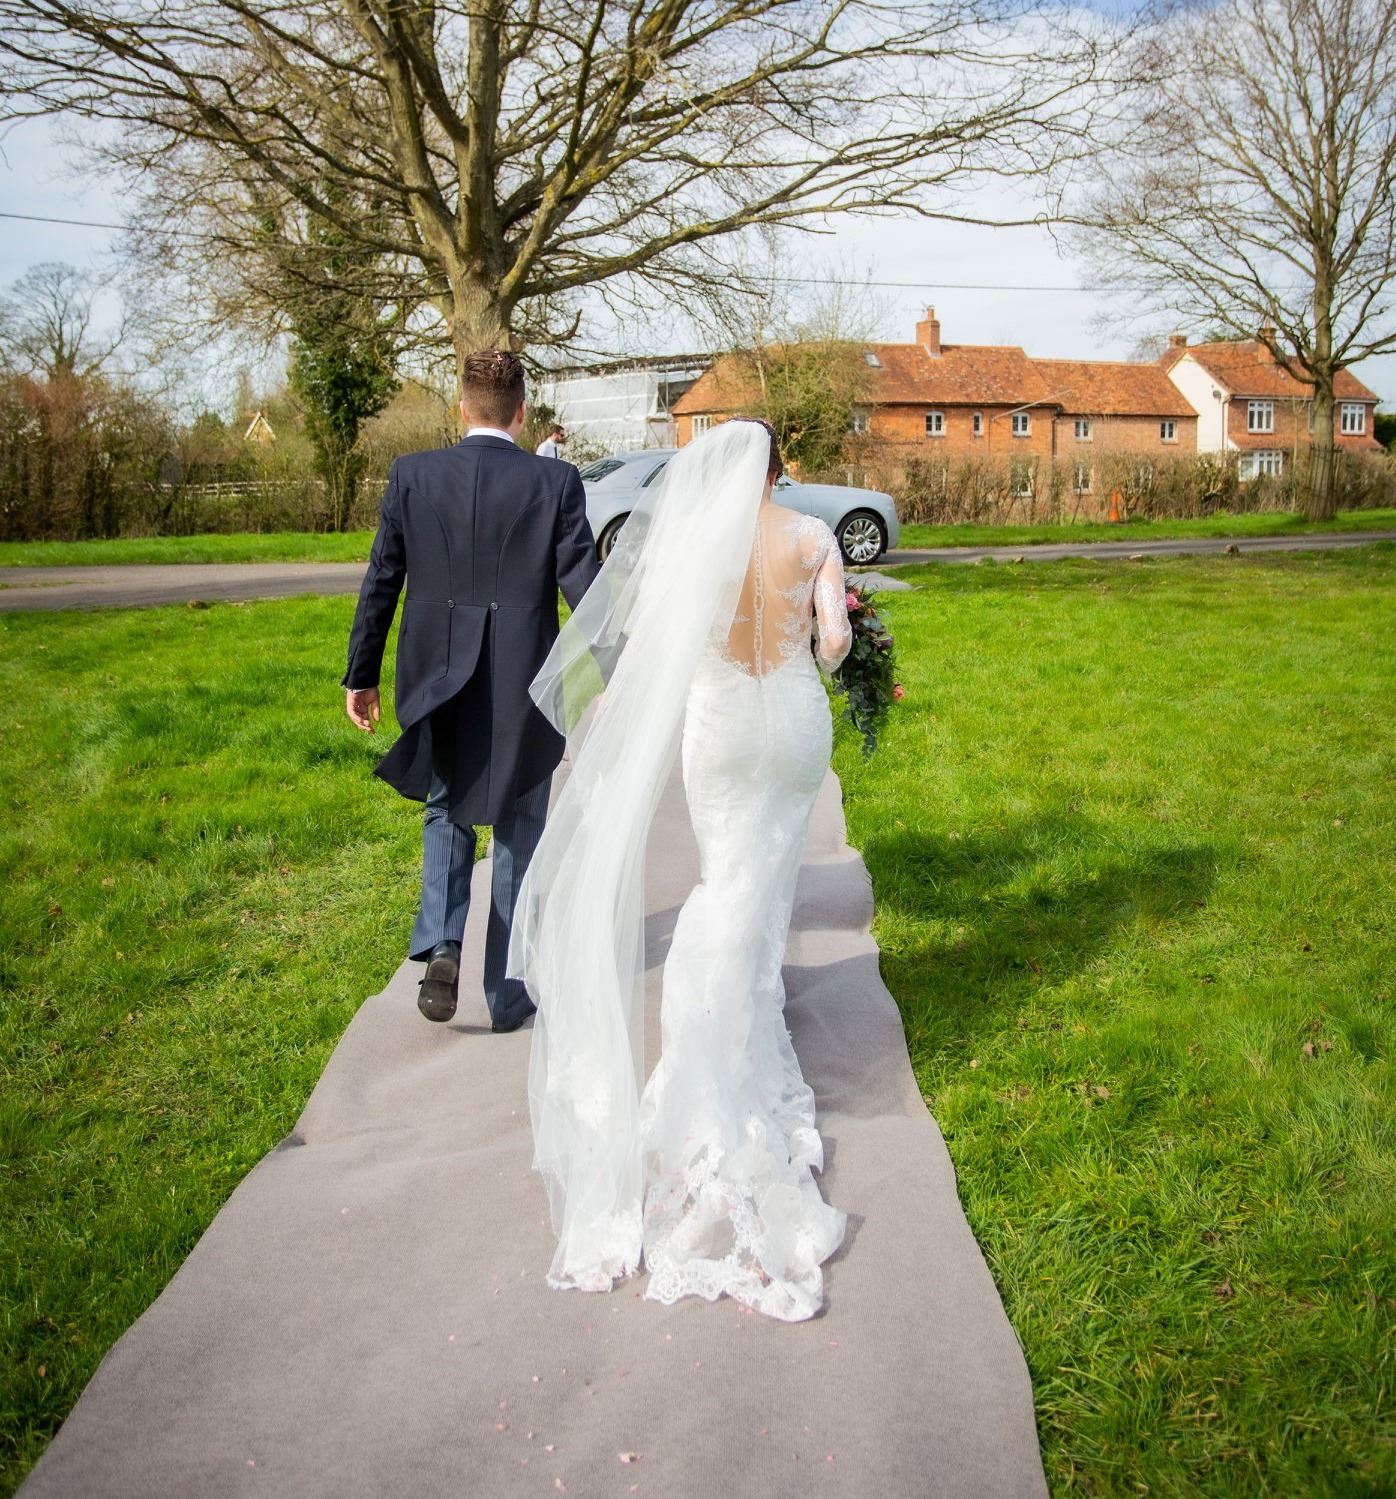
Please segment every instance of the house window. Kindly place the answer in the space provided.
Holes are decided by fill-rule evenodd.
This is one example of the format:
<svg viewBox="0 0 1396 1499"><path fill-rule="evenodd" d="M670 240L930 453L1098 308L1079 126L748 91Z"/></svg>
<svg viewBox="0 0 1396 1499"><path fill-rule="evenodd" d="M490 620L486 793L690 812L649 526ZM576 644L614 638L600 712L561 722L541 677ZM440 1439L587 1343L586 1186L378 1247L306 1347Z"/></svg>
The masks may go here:
<svg viewBox="0 0 1396 1499"><path fill-rule="evenodd" d="M1090 493L1092 486L1092 470L1089 465L1077 463L1075 467L1074 480L1074 489L1076 493L1081 494Z"/></svg>
<svg viewBox="0 0 1396 1499"><path fill-rule="evenodd" d="M1160 440L1165 443L1172 443L1177 441L1176 426L1176 421L1172 419L1160 420Z"/></svg>
<svg viewBox="0 0 1396 1499"><path fill-rule="evenodd" d="M925 419L926 436L940 437L945 435L945 417L943 411L927 411Z"/></svg>
<svg viewBox="0 0 1396 1499"><path fill-rule="evenodd" d="M692 417L692 433L694 437L706 432L711 428L713 419L711 415L696 415Z"/></svg>
<svg viewBox="0 0 1396 1499"><path fill-rule="evenodd" d="M866 350L863 355L864 361L869 367L876 368L882 368L881 362L876 353L870 350Z"/></svg>
<svg viewBox="0 0 1396 1499"><path fill-rule="evenodd" d="M848 427L849 432L857 434L866 434L869 430L869 413L865 410L854 410L850 417Z"/></svg>
<svg viewBox="0 0 1396 1499"><path fill-rule="evenodd" d="M1278 477L1283 473L1283 453L1278 450L1259 450L1243 456L1238 469L1238 476L1245 479L1263 476Z"/></svg>
<svg viewBox="0 0 1396 1499"><path fill-rule="evenodd" d="M1266 433L1274 431L1274 402L1266 400L1252 400L1247 402L1247 431L1255 433Z"/></svg>
<svg viewBox="0 0 1396 1499"><path fill-rule="evenodd" d="M1074 424L1074 434L1076 439L1080 441L1092 441L1092 421L1088 418L1076 418Z"/></svg>
<svg viewBox="0 0 1396 1499"><path fill-rule="evenodd" d="M1359 435L1366 432L1366 409L1362 403L1343 402L1340 409L1340 430L1342 434Z"/></svg>
<svg viewBox="0 0 1396 1499"><path fill-rule="evenodd" d="M1030 435L1030 414L1025 411L1012 413L1012 433L1014 437Z"/></svg>
<svg viewBox="0 0 1396 1499"><path fill-rule="evenodd" d="M1017 460L1012 467L1013 496L1020 498L1031 498L1034 493L1034 465L1030 462Z"/></svg>
<svg viewBox="0 0 1396 1499"><path fill-rule="evenodd" d="M982 412L977 411L972 414L972 436L979 437L983 435L983 416Z"/></svg>

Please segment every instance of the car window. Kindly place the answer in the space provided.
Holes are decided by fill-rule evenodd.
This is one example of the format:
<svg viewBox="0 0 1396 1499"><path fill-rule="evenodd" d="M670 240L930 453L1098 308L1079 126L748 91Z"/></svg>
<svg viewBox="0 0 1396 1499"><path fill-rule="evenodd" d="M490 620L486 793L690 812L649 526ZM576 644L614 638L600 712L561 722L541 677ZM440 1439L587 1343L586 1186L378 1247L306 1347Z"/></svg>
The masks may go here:
<svg viewBox="0 0 1396 1499"><path fill-rule="evenodd" d="M641 487L647 487L655 481L663 472L667 465L668 460L666 459L656 466L643 481Z"/></svg>
<svg viewBox="0 0 1396 1499"><path fill-rule="evenodd" d="M620 460L612 458L595 461L580 471L580 476L583 481L594 483L601 481L623 468L625 464Z"/></svg>

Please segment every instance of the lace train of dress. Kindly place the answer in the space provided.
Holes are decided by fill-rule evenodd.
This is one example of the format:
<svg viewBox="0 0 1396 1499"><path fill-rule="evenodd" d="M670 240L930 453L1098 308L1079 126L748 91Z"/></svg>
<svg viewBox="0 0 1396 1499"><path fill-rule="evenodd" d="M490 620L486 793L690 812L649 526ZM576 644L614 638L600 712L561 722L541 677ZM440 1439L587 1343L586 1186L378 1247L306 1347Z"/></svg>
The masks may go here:
<svg viewBox="0 0 1396 1499"><path fill-rule="evenodd" d="M784 1321L806 1319L822 1307L822 1262L842 1243L846 1215L825 1203L811 1174L824 1166L812 1091L804 1081L785 1022L781 968L810 814L829 763L832 734L828 701L809 645L813 612L826 668L841 662L849 641L837 548L826 526L779 511L772 539L793 541L794 582L785 589L757 545L747 613L738 613L733 640L716 644L701 664L689 694L682 739L683 780L700 856L700 880L681 910L663 973L661 1058L639 1101L644 1167L643 1254L650 1277L646 1296L667 1303L694 1294L713 1299L723 1294Z"/></svg>

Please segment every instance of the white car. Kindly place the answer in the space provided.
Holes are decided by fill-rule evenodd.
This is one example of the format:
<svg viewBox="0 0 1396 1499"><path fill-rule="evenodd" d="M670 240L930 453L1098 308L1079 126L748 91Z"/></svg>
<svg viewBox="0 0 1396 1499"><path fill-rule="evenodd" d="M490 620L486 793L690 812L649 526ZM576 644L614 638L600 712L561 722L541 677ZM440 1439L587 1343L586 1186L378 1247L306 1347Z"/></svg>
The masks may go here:
<svg viewBox="0 0 1396 1499"><path fill-rule="evenodd" d="M885 551L899 545L899 525L892 496L878 491L835 485L801 483L784 475L777 483L772 497L781 505L822 519L833 530L847 564L865 566L877 561ZM588 465L580 471L587 497L587 516L597 540L598 555L604 561L635 504L638 493L655 482L677 449L661 448L617 453Z"/></svg>

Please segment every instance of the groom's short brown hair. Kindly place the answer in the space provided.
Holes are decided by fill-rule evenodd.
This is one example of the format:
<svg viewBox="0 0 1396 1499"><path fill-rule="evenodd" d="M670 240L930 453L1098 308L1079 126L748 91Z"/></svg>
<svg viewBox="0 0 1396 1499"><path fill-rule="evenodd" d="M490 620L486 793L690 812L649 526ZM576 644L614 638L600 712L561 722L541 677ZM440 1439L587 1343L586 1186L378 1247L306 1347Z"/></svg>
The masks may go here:
<svg viewBox="0 0 1396 1499"><path fill-rule="evenodd" d="M524 366L517 355L503 350L484 350L467 355L462 370L462 399L471 418L479 423L507 427L512 421L525 397L525 381Z"/></svg>

